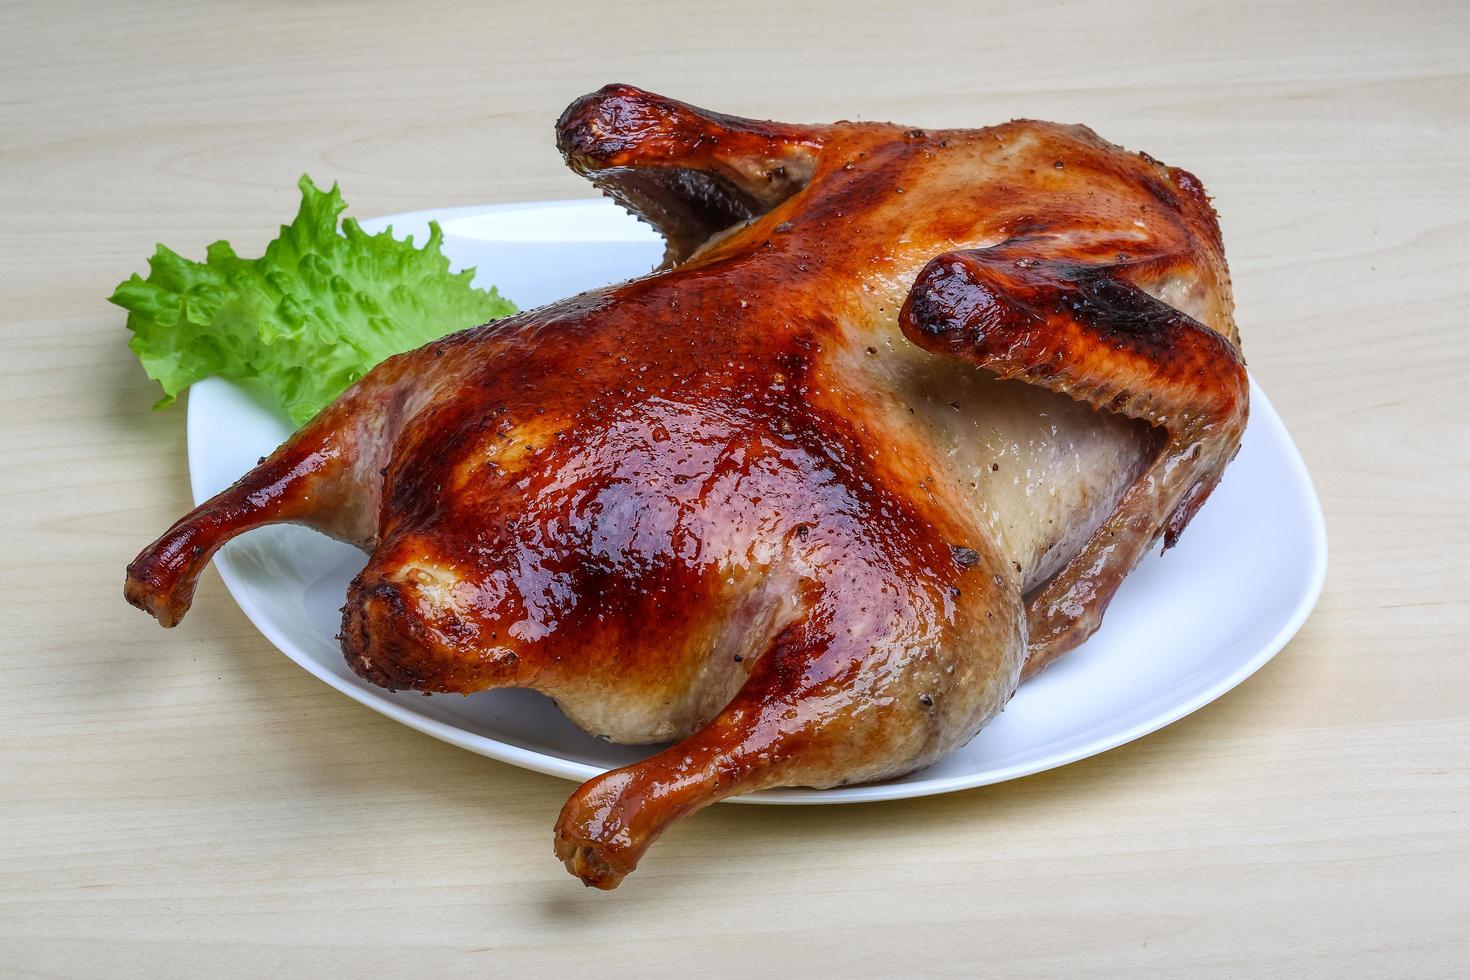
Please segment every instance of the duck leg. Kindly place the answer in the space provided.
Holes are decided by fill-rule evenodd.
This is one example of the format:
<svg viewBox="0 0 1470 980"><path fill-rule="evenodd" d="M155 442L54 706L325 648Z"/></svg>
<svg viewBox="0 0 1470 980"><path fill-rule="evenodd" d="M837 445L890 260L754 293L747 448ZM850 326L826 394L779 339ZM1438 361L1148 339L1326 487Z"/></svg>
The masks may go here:
<svg viewBox="0 0 1470 980"><path fill-rule="evenodd" d="M317 416L236 483L185 515L128 564L124 592L127 600L168 627L176 625L190 608L198 578L215 552L229 540L246 531L274 523L299 523L368 550L375 540L384 466L404 413L403 401L411 389L397 382L411 354L384 363Z"/></svg>
<svg viewBox="0 0 1470 980"><path fill-rule="evenodd" d="M726 797L779 786L826 787L891 778L922 768L969 739L1006 704L1018 683L1025 642L1019 589L992 550L979 541L980 550L960 549L961 559L936 561L923 575L895 575L893 567L866 578L851 569L833 569L826 586L812 585L797 620L779 631L739 692L702 730L653 757L589 780L567 801L555 829L555 850L570 872L591 886L611 890L633 869L649 846L675 821Z"/></svg>

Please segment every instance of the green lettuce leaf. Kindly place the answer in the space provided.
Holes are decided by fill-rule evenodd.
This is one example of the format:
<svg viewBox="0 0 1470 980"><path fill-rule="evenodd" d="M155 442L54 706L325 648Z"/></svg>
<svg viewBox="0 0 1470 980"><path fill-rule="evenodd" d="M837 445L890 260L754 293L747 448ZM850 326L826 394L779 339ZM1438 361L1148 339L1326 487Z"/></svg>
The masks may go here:
<svg viewBox="0 0 1470 980"><path fill-rule="evenodd" d="M352 218L337 222L346 206L336 186L324 193L303 175L301 210L258 259L241 259L224 240L209 246L204 263L188 260L160 244L150 262L147 278L135 275L119 285L109 300L128 311L129 346L166 394L155 407L167 407L187 385L214 374L258 383L278 396L285 412L299 427L381 360L447 334L517 312L514 306L495 291L471 286L474 269L453 273L440 249L443 234L435 222L422 249L387 232L369 236Z"/></svg>

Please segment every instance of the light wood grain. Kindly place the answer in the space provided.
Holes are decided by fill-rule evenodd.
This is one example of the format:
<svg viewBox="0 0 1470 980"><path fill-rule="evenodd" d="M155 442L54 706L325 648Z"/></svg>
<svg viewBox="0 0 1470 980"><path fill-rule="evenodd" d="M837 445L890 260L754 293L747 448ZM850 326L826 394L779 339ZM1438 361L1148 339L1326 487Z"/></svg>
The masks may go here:
<svg viewBox="0 0 1470 980"><path fill-rule="evenodd" d="M716 11L683 4L42 2L0 5L0 522L5 684L0 689L0 973L44 976L694 974L1084 976L1463 976L1470 958L1470 759L1470 315L1470 8L1463 3L1003 4L739 3ZM618 893L584 892L551 858L550 825L571 785L480 758L411 732L340 697L273 651L208 573L189 621L166 633L121 602L122 565L187 507L182 412L150 413L155 392L126 350L122 315L102 300L161 240L192 254L218 236L255 248L292 209L298 174L341 180L357 214L590 193L556 158L550 124L571 97L619 79L726 111L807 121L855 117L967 126L1023 115L1079 122L1201 175L1221 210L1250 364L1297 438L1326 506L1333 554L1326 593L1307 627L1273 663L1224 699L1147 739L1056 772L941 798L845 808L717 807L673 831Z"/></svg>

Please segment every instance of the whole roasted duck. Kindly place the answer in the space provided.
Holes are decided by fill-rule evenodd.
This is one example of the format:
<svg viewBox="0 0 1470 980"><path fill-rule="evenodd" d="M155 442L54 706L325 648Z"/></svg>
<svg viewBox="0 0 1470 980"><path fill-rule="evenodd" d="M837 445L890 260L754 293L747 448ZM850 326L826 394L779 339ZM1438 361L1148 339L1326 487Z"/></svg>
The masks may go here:
<svg viewBox="0 0 1470 980"><path fill-rule="evenodd" d="M386 688L465 693L520 686L548 693L586 731L623 743L676 743L642 762L591 779L570 797L555 828L555 852L586 884L614 888L670 823L726 796L785 785L823 787L893 778L927 765L975 736L1027 678L1093 632L1121 580L1157 538L1169 547L1218 482L1241 437L1249 402L1219 230L1206 194L1194 176L1105 142L1087 128L1022 120L975 130L923 130L873 123L799 126L732 118L617 84L575 101L558 122L558 144L570 166L665 234L668 254L661 271L457 334L383 363L232 487L188 514L128 566L126 598L170 627L181 619L209 557L233 535L274 522L304 523L371 553L347 596L340 640L350 666Z"/></svg>

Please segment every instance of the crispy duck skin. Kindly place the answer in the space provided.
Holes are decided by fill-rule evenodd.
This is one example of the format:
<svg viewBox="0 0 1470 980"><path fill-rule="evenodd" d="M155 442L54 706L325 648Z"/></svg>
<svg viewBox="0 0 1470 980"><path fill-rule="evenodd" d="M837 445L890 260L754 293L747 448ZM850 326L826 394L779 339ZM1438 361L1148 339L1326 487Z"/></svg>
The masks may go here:
<svg viewBox="0 0 1470 980"><path fill-rule="evenodd" d="M1092 634L1118 585L1154 541L1173 544L1238 449L1249 402L1219 228L1198 179L1122 149L1081 127L1020 120L984 129L927 131L886 124L787 125L718 115L620 84L574 101L557 124L558 145L570 166L665 234L668 254L660 271L456 334L383 363L235 485L184 517L128 566L126 598L170 627L186 613L200 571L225 540L264 523L297 522L359 545L371 555L346 597L341 646L353 670L386 688L465 693L519 686L546 692L586 731L625 743L675 743L645 760L590 780L572 795L555 826L555 852L586 884L614 888L672 822L726 796L779 786L828 787L903 776L968 741L1005 705L1020 681Z"/></svg>

